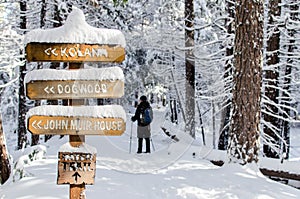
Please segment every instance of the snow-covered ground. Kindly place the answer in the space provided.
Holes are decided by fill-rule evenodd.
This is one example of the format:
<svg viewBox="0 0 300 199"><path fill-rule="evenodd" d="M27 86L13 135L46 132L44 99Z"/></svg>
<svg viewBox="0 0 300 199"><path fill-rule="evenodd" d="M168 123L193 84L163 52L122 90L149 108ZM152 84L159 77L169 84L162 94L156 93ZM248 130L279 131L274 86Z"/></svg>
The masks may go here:
<svg viewBox="0 0 300 199"><path fill-rule="evenodd" d="M130 114L127 115L127 130L122 136L114 137L86 136L86 144L97 148L97 156L95 184L86 186L86 199L93 199L103 198L108 199L122 198L127 199L138 199L142 198L157 199L173 198L198 199L269 199L274 198L279 199L300 198L300 190L291 187L271 180L262 175L253 165L242 167L238 165L227 165L219 167L213 165L205 158L212 152L187 136L179 129L165 122L164 117L164 108L154 109L155 118L152 127L152 154L136 155L136 124L130 121ZM18 179L17 175L4 185L0 187L0 199L30 199L34 198L45 199L58 199L69 198L69 185L56 185L57 177L57 154L60 147L68 141L68 136L60 140L57 136L42 145L30 148L23 151L14 152L13 156L16 160L20 157L19 165L14 166L22 171L23 179ZM167 125L170 130L179 137L180 141L175 143L160 130L161 125ZM35 149L41 152L35 154L36 160L30 161L27 154ZM130 139L132 142L131 153L129 153L130 147ZM132 141L130 136L132 131Z"/></svg>

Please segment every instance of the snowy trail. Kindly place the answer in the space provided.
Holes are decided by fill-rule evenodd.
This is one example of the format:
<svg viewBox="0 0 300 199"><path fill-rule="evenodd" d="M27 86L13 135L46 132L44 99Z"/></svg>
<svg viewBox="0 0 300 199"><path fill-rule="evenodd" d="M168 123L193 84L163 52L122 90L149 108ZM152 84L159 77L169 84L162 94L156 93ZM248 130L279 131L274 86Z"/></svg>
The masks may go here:
<svg viewBox="0 0 300 199"><path fill-rule="evenodd" d="M232 167L227 166L220 168L213 165L208 161L198 158L192 158L191 153L196 150L193 145L179 159L169 166L150 172L137 174L130 171L125 172L123 162L125 158L121 159L114 157L109 158L98 154L96 176L94 185L86 186L86 199L98 199L99 197L107 199L122 198L127 199L138 199L142 198L149 199L186 199L230 199L234 198L243 199L265 199L274 198L278 199L287 198L295 199L300 197L300 191L285 185L280 184L266 178L250 167L241 168L240 166ZM69 186L65 185L56 185L56 175L57 161L56 154L49 155L55 151L52 147L48 149L49 156L45 159L35 161L26 166L26 171L32 177L26 177L16 182L0 187L1 199L27 199L31 198L48 199L67 199ZM148 154L137 158L135 154L130 154L131 158L127 164L135 164L139 160L145 163L149 163ZM53 140L51 144L62 145L65 140ZM115 164L112 170L111 163Z"/></svg>
<svg viewBox="0 0 300 199"><path fill-rule="evenodd" d="M268 179L250 165L246 167L241 167L237 165L218 167L213 165L208 161L202 158L210 151L192 143L190 138L184 134L180 134L179 130L175 130L180 139L179 143L171 142L163 133L158 131L162 122L161 118L157 117L157 122L153 129L153 137L156 150L149 154L139 155L135 154L136 144L136 138L133 139L132 148L132 154L129 153L129 140L131 123L127 121L127 130L122 136L114 137L87 136L86 141L87 144L97 148L97 156L95 184L86 186L86 199L97 199L101 198L110 199L120 198L125 199L229 199L295 199L300 198L300 191L289 186L278 183ZM61 139L55 137L48 142L44 144L47 152L44 159L39 159L24 165L26 177L13 182L13 178L3 186L0 186L0 199L30 199L34 198L43 199L69 199L69 185L56 185L57 175L57 153L59 148L68 141L68 137ZM163 115L163 111L158 111L156 115ZM193 157L194 152L198 153Z"/></svg>
<svg viewBox="0 0 300 199"><path fill-rule="evenodd" d="M136 123L132 124L130 120L131 116L127 114L127 123L126 132L122 136L110 137L92 137L90 136L86 138L86 143L96 147L98 152L98 158L99 162L103 162L111 169L123 172L134 173L150 173L158 170L176 162L190 147L193 140L190 136L177 129L177 135L180 139L180 142L176 143L174 142L163 133L160 128L163 125L167 125L164 119L164 109L160 109L159 111L156 109L153 123L151 124L152 140L155 147L155 151L152 147L152 153L139 155L136 154L137 143L136 132ZM130 154L129 152L130 137L131 131L131 127L133 127L132 132L132 149Z"/></svg>

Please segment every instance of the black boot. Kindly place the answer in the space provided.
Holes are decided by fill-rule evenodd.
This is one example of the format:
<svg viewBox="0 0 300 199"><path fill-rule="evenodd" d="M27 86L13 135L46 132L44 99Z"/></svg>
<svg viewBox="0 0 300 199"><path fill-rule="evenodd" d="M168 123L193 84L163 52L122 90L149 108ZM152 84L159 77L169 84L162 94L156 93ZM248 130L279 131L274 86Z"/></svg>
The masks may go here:
<svg viewBox="0 0 300 199"><path fill-rule="evenodd" d="M146 144L146 153L150 153L151 152L150 147L150 138L145 138Z"/></svg>
<svg viewBox="0 0 300 199"><path fill-rule="evenodd" d="M138 149L137 153L142 153L143 143L143 138L138 138Z"/></svg>

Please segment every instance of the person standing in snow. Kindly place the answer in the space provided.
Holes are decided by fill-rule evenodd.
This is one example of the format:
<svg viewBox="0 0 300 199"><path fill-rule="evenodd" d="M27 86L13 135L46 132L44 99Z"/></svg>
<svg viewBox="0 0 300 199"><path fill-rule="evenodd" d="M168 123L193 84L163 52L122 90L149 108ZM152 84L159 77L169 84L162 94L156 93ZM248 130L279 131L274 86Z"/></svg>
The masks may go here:
<svg viewBox="0 0 300 199"><path fill-rule="evenodd" d="M142 120L143 115L146 109L152 110L150 111L151 121L153 117L152 109L149 102L147 101L147 97L143 95L143 96L140 97L139 102L139 103L135 112L135 115L131 118L132 122L133 122L137 121L138 123L137 127L138 147L137 153L142 153L143 143L143 139L145 139L146 145L146 153L150 153L151 152L150 147L150 140L151 132L150 123L144 123Z"/></svg>

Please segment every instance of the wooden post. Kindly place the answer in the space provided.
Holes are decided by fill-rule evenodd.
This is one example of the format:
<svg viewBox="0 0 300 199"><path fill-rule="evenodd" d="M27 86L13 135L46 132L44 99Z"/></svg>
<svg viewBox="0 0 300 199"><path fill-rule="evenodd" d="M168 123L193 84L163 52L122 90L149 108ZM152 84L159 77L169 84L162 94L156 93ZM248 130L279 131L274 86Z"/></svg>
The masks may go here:
<svg viewBox="0 0 300 199"><path fill-rule="evenodd" d="M72 184L70 186L69 198L72 199L83 199L87 198L85 196L85 184L76 185Z"/></svg>
<svg viewBox="0 0 300 199"><path fill-rule="evenodd" d="M57 43L56 39L52 42L28 42L25 48L27 62L60 62L69 63L69 69L72 70L83 68L84 62L108 62L121 63L125 58L124 37L121 32L117 32L120 42L107 42L106 39L110 41L110 36L104 40L104 44L87 44L84 42L76 43L75 41L70 43ZM90 79L93 83L90 84L84 80L62 80L66 78L59 77L58 80L69 88L73 84L73 90L70 95L60 96L55 94L61 94L58 92L54 92L55 87L51 85L47 85L43 88L44 84L35 84L37 89L33 88L29 89L29 93L35 93L35 90L43 90L32 98L36 100L45 99L54 99L56 98L64 100L63 104L75 109L81 108L73 106L83 106L85 98L103 98L112 97L117 98L123 96L124 92L123 74L119 80L111 82L106 80L97 82ZM70 153L79 155L70 161L59 153L58 170L58 175L57 184L70 184L69 199L85 199L85 185L94 184L96 163L96 153L82 153L87 155L81 156L71 150ZM111 124L115 123L109 128L104 127L104 131L90 129L90 133L97 132L101 135L107 135L105 134L116 135L125 132L126 123L122 117L124 114L120 114L121 116L109 118L99 117L81 117L80 113L73 122L65 125L66 129L58 129L57 133L66 133L67 128L71 127L73 131L69 136L69 145L74 148L80 148L85 141L85 136L87 132L81 132L78 127L81 118L85 121L91 120L96 122L100 121L106 123L106 120L110 120ZM92 89L94 85L98 87L96 93L100 95L94 95L93 92L88 95L84 92L82 93L78 92L77 85L84 87L90 85ZM36 130L33 134L43 133L48 134L48 131L38 131L37 129L42 130L45 126L41 126L42 120L33 120L30 127ZM29 32L27 40L39 41L43 37L40 37L33 32ZM85 33L86 26L74 27L79 30L75 32L70 31L70 35L75 35L79 32ZM74 10L76 17L73 19L76 20L80 17L84 16L82 12L76 9ZM72 110L68 116L58 116L58 118L67 118L66 121L73 119ZM95 32L95 36L102 35L103 31L100 29L96 31L94 27ZM88 172L78 169L82 164L84 169L88 168ZM33 76L27 75L30 77L40 77L35 74ZM33 40L33 35L38 37ZM50 114L49 118L56 114ZM100 85L105 85L101 89ZM113 33L112 40L115 36ZM83 176L81 179L80 172ZM98 80L97 75L95 80ZM62 112L58 111L59 115ZM98 39L96 36L94 39ZM26 86L30 84L28 82ZM90 158L91 154L93 158Z"/></svg>
<svg viewBox="0 0 300 199"><path fill-rule="evenodd" d="M76 185L72 184L70 184L70 188L69 197L71 199L85 199L85 184ZM74 147L78 147L85 142L85 136L83 135L77 136L79 135L69 135L69 141L71 146ZM84 105L84 100L82 99L70 99L69 101L69 105L71 106L75 106ZM79 69L84 67L83 63L69 63L69 68L70 70L74 70Z"/></svg>

